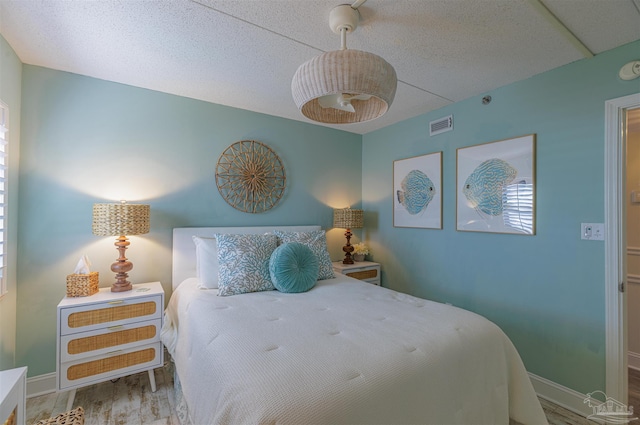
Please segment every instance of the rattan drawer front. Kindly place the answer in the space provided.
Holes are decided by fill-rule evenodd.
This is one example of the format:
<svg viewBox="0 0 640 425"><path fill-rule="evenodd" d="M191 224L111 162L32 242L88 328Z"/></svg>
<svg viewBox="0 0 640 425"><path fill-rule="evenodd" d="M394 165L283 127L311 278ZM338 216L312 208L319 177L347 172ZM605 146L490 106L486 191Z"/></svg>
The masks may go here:
<svg viewBox="0 0 640 425"><path fill-rule="evenodd" d="M16 407L9 416L4 423L4 425L16 425L17 407Z"/></svg>
<svg viewBox="0 0 640 425"><path fill-rule="evenodd" d="M61 338L60 353L60 358L62 362L66 362L97 355L105 354L116 349L126 349L132 347L159 341L159 334L161 326L161 319L150 321L138 322L131 324L113 326L92 331L67 335Z"/></svg>
<svg viewBox="0 0 640 425"><path fill-rule="evenodd" d="M356 279L363 280L377 278L378 276L378 270L376 269L371 269L369 270L364 270L346 273L346 275L352 277Z"/></svg>
<svg viewBox="0 0 640 425"><path fill-rule="evenodd" d="M163 299L159 296L153 296L126 300L119 300L83 306L62 309L61 314L61 335L80 332L137 321L141 321L161 318L163 306L161 304Z"/></svg>
<svg viewBox="0 0 640 425"><path fill-rule="evenodd" d="M69 354L78 354L85 353L111 347L118 346L147 339L154 338L157 334L156 329L153 325L143 326L143 327L119 331L109 334L102 334L89 337L80 338L71 340L67 346Z"/></svg>
<svg viewBox="0 0 640 425"><path fill-rule="evenodd" d="M67 369L67 379L72 380L80 379L104 373L108 373L115 370L133 366L151 361L155 356L155 350L152 348L148 348L130 353L117 355L112 356L74 365Z"/></svg>
<svg viewBox="0 0 640 425"><path fill-rule="evenodd" d="M346 265L341 262L334 262L333 266L335 274L341 274L379 286L381 284L380 273L380 266L378 263L365 261L363 262L357 262L352 265Z"/></svg>
<svg viewBox="0 0 640 425"><path fill-rule="evenodd" d="M104 356L92 357L81 361L65 363L61 364L60 389L64 389L87 385L93 382L99 382L113 378L127 375L161 366L162 357L161 352L162 348L160 343L155 343L127 350L118 350L109 356Z"/></svg>
<svg viewBox="0 0 640 425"><path fill-rule="evenodd" d="M71 328L77 328L106 323L127 319L146 316L154 314L156 310L156 306L153 301L135 304L113 307L109 307L96 310L73 313L68 318L68 326Z"/></svg>

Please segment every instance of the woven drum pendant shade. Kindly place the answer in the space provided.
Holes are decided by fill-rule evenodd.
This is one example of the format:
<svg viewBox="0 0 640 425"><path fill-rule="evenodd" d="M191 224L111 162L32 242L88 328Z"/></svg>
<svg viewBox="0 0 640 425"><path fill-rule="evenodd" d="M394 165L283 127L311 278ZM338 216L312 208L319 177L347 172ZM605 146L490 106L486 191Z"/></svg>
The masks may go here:
<svg viewBox="0 0 640 425"><path fill-rule="evenodd" d="M93 205L93 218L92 231L94 235L101 236L139 235L149 233L150 227L150 206L146 204L106 203Z"/></svg>
<svg viewBox="0 0 640 425"><path fill-rule="evenodd" d="M345 49L325 53L313 58L300 66L293 77L292 84L292 93L294 101L304 116L317 122L337 124L344 124L370 121L383 115L391 105L395 96L397 85L397 77L394 68L382 58L374 54L357 50ZM368 100L352 100L351 103L356 112L351 112L333 108L324 108L319 105L318 98L324 96L333 94L370 95Z"/></svg>

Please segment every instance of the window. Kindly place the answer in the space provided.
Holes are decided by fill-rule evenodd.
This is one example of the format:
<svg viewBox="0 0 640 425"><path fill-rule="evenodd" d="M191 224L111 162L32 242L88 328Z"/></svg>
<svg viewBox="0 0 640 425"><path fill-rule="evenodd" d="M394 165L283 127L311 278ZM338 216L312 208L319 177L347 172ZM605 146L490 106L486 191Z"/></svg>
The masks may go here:
<svg viewBox="0 0 640 425"><path fill-rule="evenodd" d="M7 292L6 271L6 266L7 262L6 257L6 239L7 235L6 228L6 202L7 172L7 163L9 114L8 108L4 103L0 102L0 297Z"/></svg>

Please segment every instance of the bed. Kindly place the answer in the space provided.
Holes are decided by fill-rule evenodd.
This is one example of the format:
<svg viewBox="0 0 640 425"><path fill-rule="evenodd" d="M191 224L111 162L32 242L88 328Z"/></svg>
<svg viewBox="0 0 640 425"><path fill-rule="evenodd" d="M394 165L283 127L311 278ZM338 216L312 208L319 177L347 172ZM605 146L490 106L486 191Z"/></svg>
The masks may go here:
<svg viewBox="0 0 640 425"><path fill-rule="evenodd" d="M506 336L495 324L469 311L407 295L344 276L320 280L306 293L287 293L271 290L219 297L217 289L202 289L196 270L196 252L193 236L211 238L216 234L264 234L278 229L285 232L310 232L319 230L319 226L230 228L176 228L173 235L173 293L166 310L162 339L175 363L176 387L182 392L176 397L186 408L180 420L193 424L466 424L547 424L546 419L517 351Z"/></svg>

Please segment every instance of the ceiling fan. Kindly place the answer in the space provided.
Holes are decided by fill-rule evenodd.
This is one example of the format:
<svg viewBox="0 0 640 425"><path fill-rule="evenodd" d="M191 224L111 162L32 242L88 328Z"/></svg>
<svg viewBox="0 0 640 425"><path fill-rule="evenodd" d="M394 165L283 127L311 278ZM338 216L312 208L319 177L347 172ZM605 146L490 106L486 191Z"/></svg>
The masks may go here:
<svg viewBox="0 0 640 425"><path fill-rule="evenodd" d="M326 95L318 98L319 105L323 108L333 108L349 112L354 113L356 112L354 107L351 103L352 100L369 100L371 97L371 95L354 95L346 93L338 93L336 94Z"/></svg>
<svg viewBox="0 0 640 425"><path fill-rule="evenodd" d="M348 50L346 46L346 35L357 28L360 16L357 8L367 0L358 0L351 5L338 5L330 11L329 24L333 32L341 36L341 50L327 52L313 58L300 66L293 77L292 92L294 100L303 115L315 121L326 123L341 124L363 122L375 119L384 114L392 103L397 87L397 77L394 68L382 58L374 54L357 50Z"/></svg>
<svg viewBox="0 0 640 425"><path fill-rule="evenodd" d="M358 7L362 5L366 0L358 0L350 6L346 5L338 6L331 11L329 24L333 32L341 35L341 50L346 50L346 34L354 31L357 27L359 20L359 16ZM338 93L331 94L318 98L318 102L322 108L333 108L353 113L355 113L355 109L351 103L352 100L367 100L371 98L371 95L361 94Z"/></svg>

